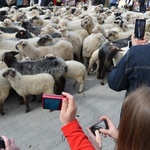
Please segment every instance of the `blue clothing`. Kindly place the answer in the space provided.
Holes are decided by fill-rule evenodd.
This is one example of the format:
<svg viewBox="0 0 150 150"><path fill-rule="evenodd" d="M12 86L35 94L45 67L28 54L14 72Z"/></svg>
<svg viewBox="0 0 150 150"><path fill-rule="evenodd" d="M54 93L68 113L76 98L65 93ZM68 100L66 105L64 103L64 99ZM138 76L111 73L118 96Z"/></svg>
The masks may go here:
<svg viewBox="0 0 150 150"><path fill-rule="evenodd" d="M150 44L146 44L148 45L144 45L132 46L120 61L117 65L117 66L113 68L108 77L108 84L110 88L116 91L127 90L127 93L132 91L144 84L145 85L150 86Z"/></svg>
<svg viewBox="0 0 150 150"><path fill-rule="evenodd" d="M115 4L116 4L117 0L110 0L110 3Z"/></svg>

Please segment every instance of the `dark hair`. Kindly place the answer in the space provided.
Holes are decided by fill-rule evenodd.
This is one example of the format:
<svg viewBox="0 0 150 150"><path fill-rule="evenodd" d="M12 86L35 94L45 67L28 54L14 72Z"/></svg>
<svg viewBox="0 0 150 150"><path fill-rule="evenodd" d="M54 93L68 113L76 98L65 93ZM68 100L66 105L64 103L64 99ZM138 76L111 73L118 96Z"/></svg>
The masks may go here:
<svg viewBox="0 0 150 150"><path fill-rule="evenodd" d="M119 129L119 134L117 144L116 146L117 150L150 150L150 106L150 87L144 86L142 86L128 95L125 99L125 101L123 105L123 110L122 115L120 120Z"/></svg>

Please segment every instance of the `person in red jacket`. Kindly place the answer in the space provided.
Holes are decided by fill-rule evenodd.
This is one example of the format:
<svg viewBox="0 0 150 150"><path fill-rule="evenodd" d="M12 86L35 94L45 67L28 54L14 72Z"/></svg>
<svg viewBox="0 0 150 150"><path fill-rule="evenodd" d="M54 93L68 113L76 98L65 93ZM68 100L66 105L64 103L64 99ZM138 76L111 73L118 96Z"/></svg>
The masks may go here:
<svg viewBox="0 0 150 150"><path fill-rule="evenodd" d="M60 120L63 126L61 129L65 137L66 137L69 144L71 150L91 150L100 149L101 146L97 148L96 149L94 144L94 147L91 142L88 138L86 134L83 131L80 125L77 120L78 119L75 119L76 114L77 110L77 106L75 104L73 96L68 93L62 92L64 93L62 93L65 97L62 102L62 106L60 114ZM99 133L98 129L95 133L96 133L96 135L95 139L100 143Z"/></svg>

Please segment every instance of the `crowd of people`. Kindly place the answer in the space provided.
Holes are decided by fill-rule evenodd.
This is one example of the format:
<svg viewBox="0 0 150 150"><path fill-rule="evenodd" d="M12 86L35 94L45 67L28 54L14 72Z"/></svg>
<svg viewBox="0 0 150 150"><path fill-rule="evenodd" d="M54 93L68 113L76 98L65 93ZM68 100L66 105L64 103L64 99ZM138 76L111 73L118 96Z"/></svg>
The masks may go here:
<svg viewBox="0 0 150 150"><path fill-rule="evenodd" d="M63 2L64 5L65 3L65 0L62 1L63 0L1 0L0 3L0 7L2 7L9 6L9 7L13 5L22 6L29 6L33 4L38 4L42 6L48 6L50 3L54 5L61 6ZM138 4L139 8L139 12L145 12L146 10L150 10L150 0L125 0L124 3L124 7L130 11L133 11L134 9L134 5L137 4ZM122 0L92 0L92 4L95 5L99 5L101 4L106 7L110 7L109 8L113 6L116 7L118 7L119 3ZM75 0L75 7L78 2L82 2L86 3L88 1L84 0ZM67 2L66 4L68 4L69 0L66 0ZM33 3L30 2L33 1Z"/></svg>

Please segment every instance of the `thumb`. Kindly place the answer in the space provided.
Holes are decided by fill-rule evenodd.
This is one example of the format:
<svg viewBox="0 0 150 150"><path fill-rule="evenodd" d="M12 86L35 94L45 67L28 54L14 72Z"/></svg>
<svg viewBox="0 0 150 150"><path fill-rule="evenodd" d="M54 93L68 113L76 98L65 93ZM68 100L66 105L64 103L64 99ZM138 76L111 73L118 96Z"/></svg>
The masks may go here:
<svg viewBox="0 0 150 150"><path fill-rule="evenodd" d="M110 135L109 130L105 129L99 129L99 131L103 134L109 135L109 133Z"/></svg>
<svg viewBox="0 0 150 150"><path fill-rule="evenodd" d="M68 107L68 103L66 98L65 97L62 101L61 113L62 112L66 112L66 111Z"/></svg>

